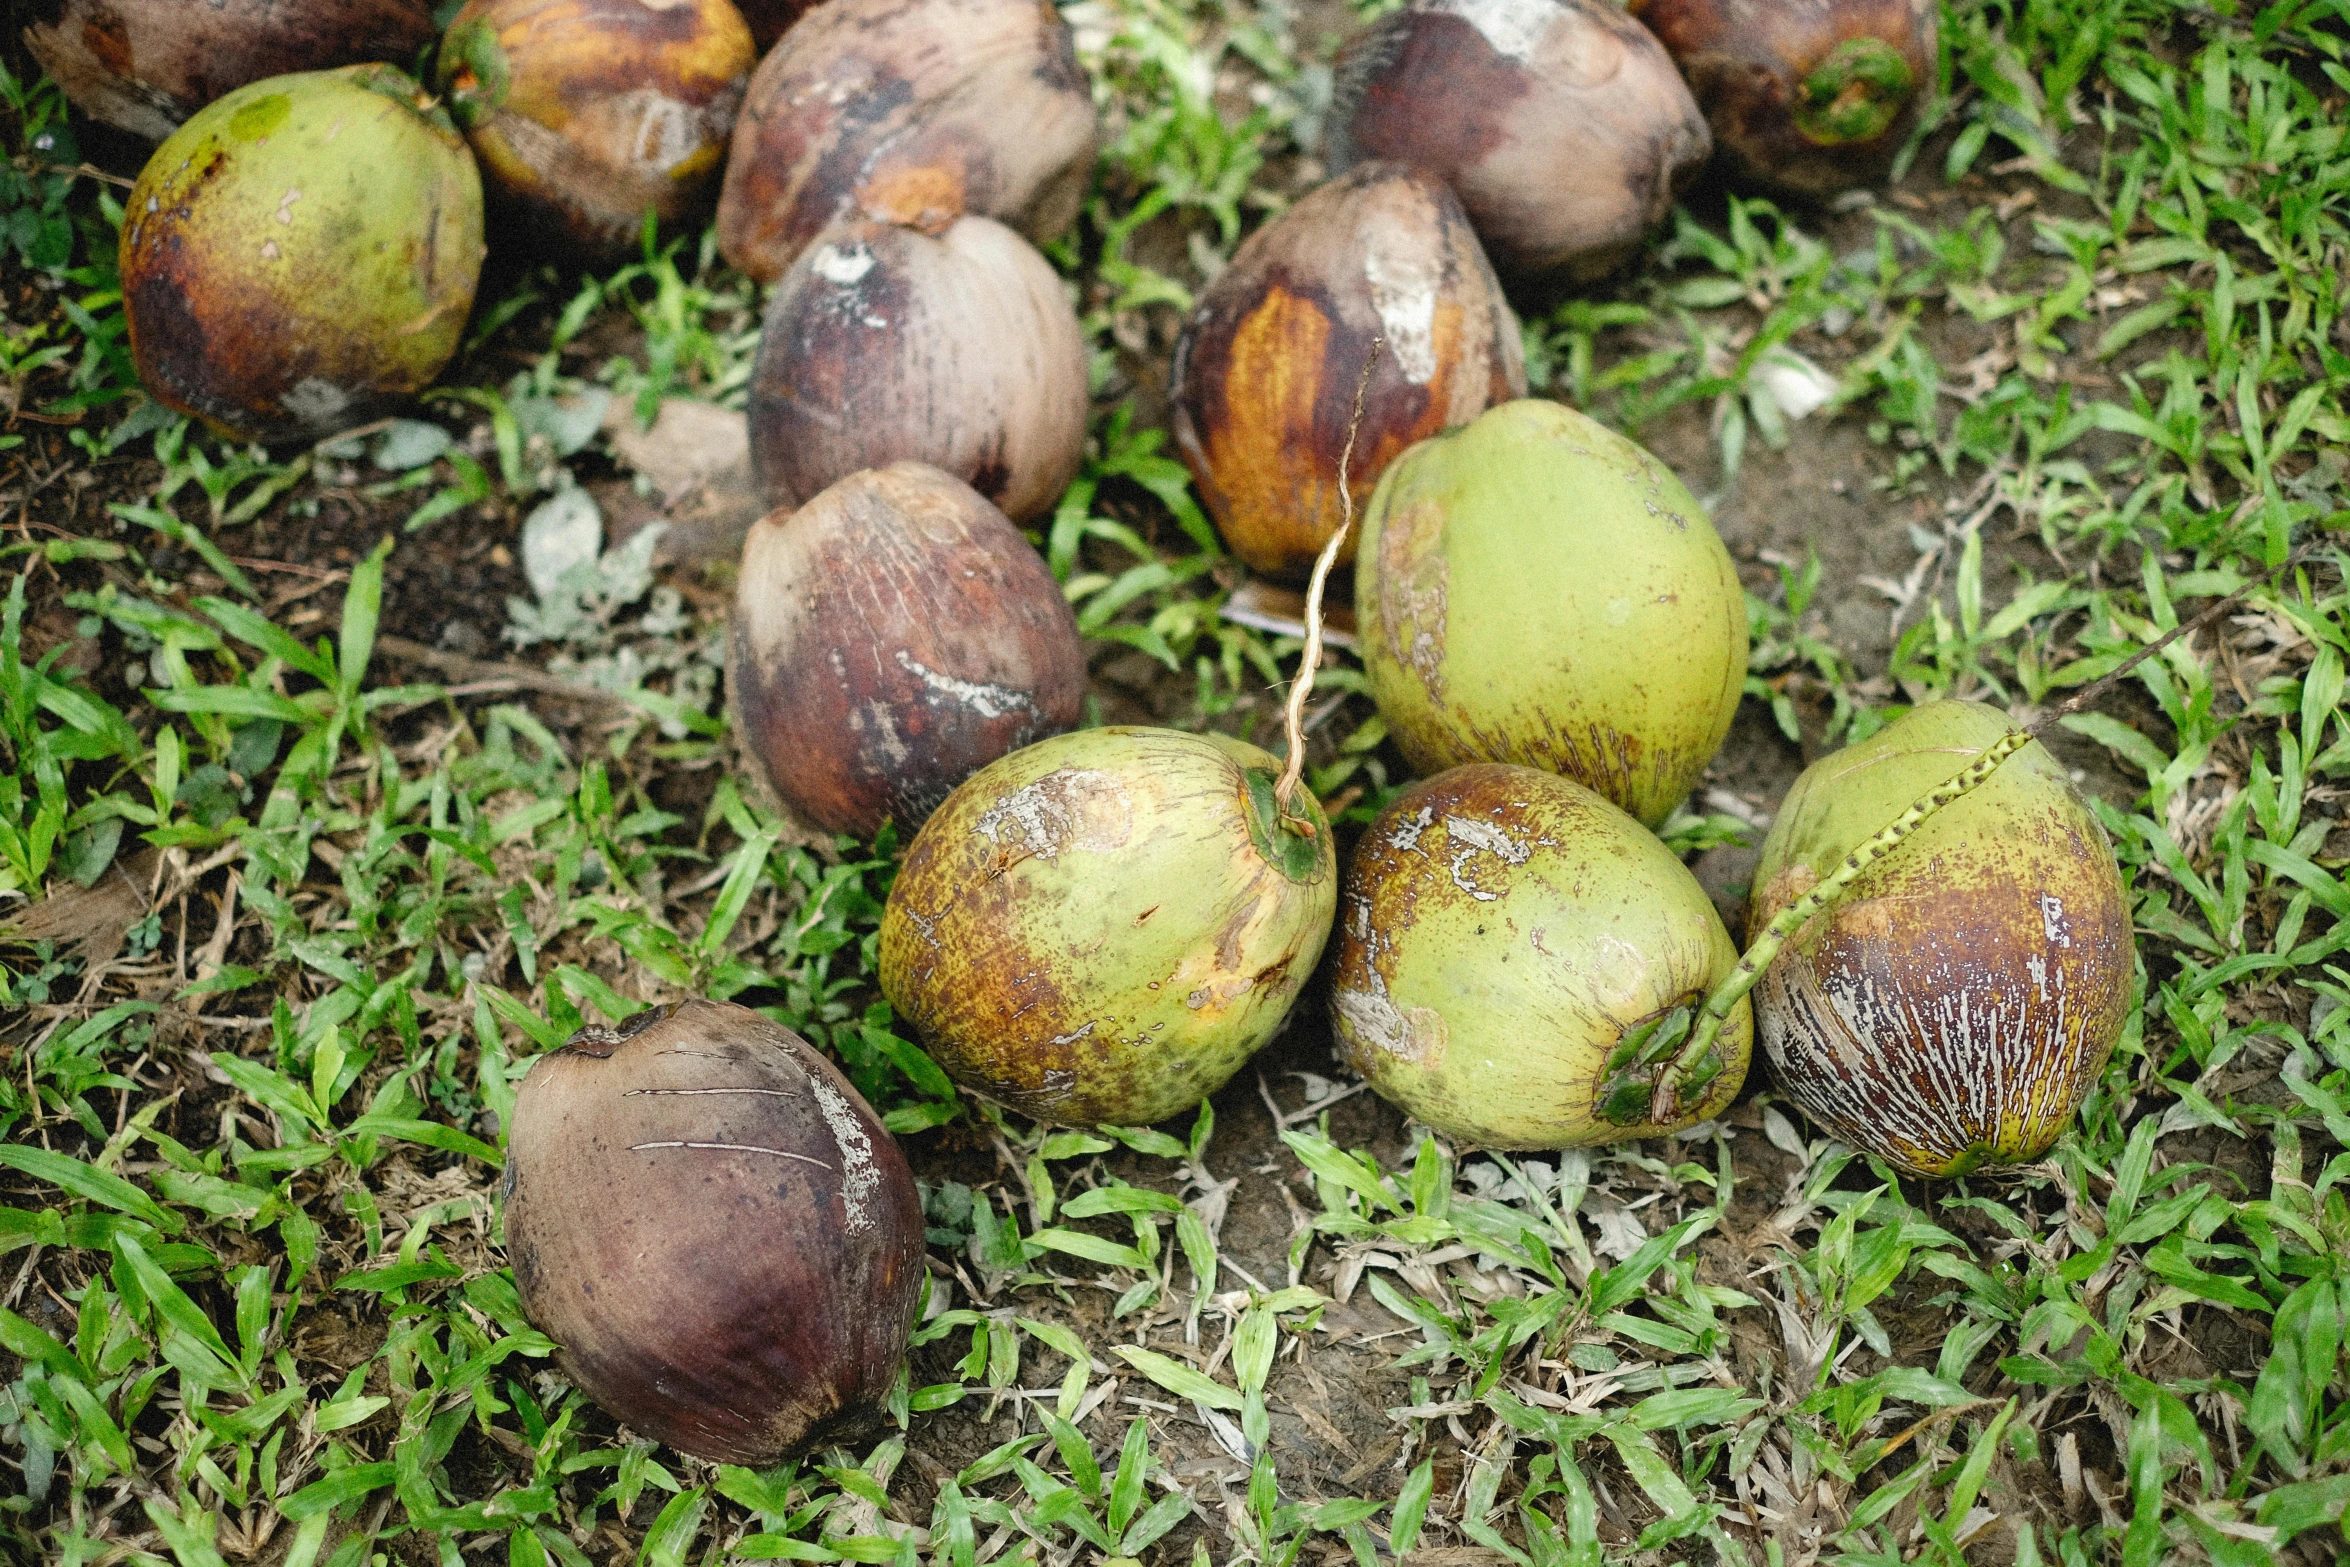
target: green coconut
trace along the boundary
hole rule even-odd
[[[1310,791],[1299,788],[1286,812],[1276,801],[1277,760],[1239,740],[1151,728],[1113,727],[1068,733],[1008,755],[971,776],[928,818],[900,866],[881,925],[879,975],[885,995],[949,1074],[973,1092],[1046,1121],[1078,1125],[1148,1124],[1187,1109],[1224,1084],[1278,1029],[1325,947],[1338,889],[1330,829]]]
[[[1743,687],[1748,647],[1744,594],[1729,556],[1704,512],[1677,478],[1641,447],[1577,412],[1546,400],[1519,400],[1491,409],[1463,428],[1418,443],[1387,469],[1364,514],[1355,586],[1363,656],[1373,694],[1403,754],[1422,775],[1477,761],[1535,766],[1583,783],[1654,827],[1694,785],[1726,736]]]
[[[270,77],[233,91],[198,112],[156,150],[126,201],[119,259],[133,359],[152,396],[237,438],[269,444],[317,440],[395,409],[433,381],[459,347],[484,256],[482,190],[473,157],[445,112],[410,78],[387,64]]]
[[[1380,1093],[1432,1128],[1469,1143],[1502,1148],[1555,1149],[1663,1134],[1719,1114],[1743,1083],[1751,1042],[1751,1009],[1740,999],[1711,1048],[1685,1076],[1670,1120],[1650,1113],[1654,1074],[1679,1051],[1705,995],[1735,968],[1739,952],[1703,890],[1676,856],[1628,814],[1583,785],[1532,768],[1480,763],[1453,769],[1403,791],[1366,830],[1348,865],[1330,1002],[1341,1053]]]
[[[1832,908],[1800,928],[1770,964],[1754,996],[1762,1044],[1778,1080],[1812,1117],[1850,1143],[1914,1173],[1939,1176],[2036,1158],[2057,1139],[2101,1074],[2127,1018],[2134,961],[2126,892],[2105,835],[2054,757],[2032,742],[1971,793],[1944,807],[1852,882]],[[1943,701],[1915,709],[1871,738],[1813,764],[1791,790],[1766,840],[1754,879],[1753,933],[1833,872],[1857,846],[2017,727],[2001,712],[1977,702]]]

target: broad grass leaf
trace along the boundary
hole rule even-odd
[[[1240,1393],[1215,1381],[1195,1369],[1158,1353],[1135,1346],[1118,1346],[1118,1354],[1163,1389],[1211,1408],[1239,1412],[1245,1403]]]
[[[123,1178],[71,1157],[48,1150],[11,1144],[0,1144],[0,1164],[62,1189],[74,1195],[141,1220],[167,1235],[177,1235],[184,1227],[183,1222],[156,1202],[154,1198]]]

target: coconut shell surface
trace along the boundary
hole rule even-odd
[[[1514,762],[1577,779],[1652,826],[1660,824],[1702,775],[1727,733],[1743,688],[1748,646],[1744,593],[1725,547],[1689,491],[1646,450],[1585,416],[1554,403],[1523,399],[1490,410],[1462,429],[1422,442],[1392,463],[1365,511],[1356,582],[1358,628],[1369,686],[1403,754],[1423,776],[1474,761]]]
[[[484,257],[482,195],[475,162],[448,117],[411,78],[388,66],[364,65],[253,82],[206,107],[157,149],[126,200],[119,256],[132,354],[143,383],[158,400],[240,439],[259,442],[314,441],[394,410],[431,383],[460,345]]]
[[[1716,1041],[1721,1063],[1673,1123],[1603,1114],[1622,1073],[1614,1060],[1630,1034],[1677,1008],[1694,1008],[1736,965],[1738,952],[1704,890],[1675,855],[1621,810],[1580,784],[1529,768],[1490,764],[1460,767],[1414,785],[1389,804],[1358,841],[1347,871],[1331,990],[1332,1020],[1341,1055],[1382,1095],[1446,1135],[1491,1148],[1556,1149],[1663,1134],[1717,1115],[1736,1096],[1749,1060],[1752,1026],[1748,1002],[1740,1001]]]
[[[504,1180],[505,1241],[526,1315],[561,1346],[563,1370],[603,1408],[635,1430],[702,1459],[760,1467],[853,1430],[888,1394],[905,1353],[924,1282],[924,1224],[915,1183],[900,1151],[853,1086],[794,1033],[741,1006],[694,1001],[637,1015],[618,1029],[587,1029],[532,1066],[515,1099]]]
[[[1941,1176],[2038,1157],[2059,1136],[2102,1073],[2128,1011],[2134,961],[2126,892],[2105,835],[2052,756],[2035,743],[2006,762],[1987,782],[1933,816],[1853,884],[1835,910],[1811,922],[1778,954],[1755,993],[1760,1034],[1776,1078],[1813,1118],[1845,1140],[1918,1174]],[[1773,824],[1756,871],[1749,931],[1757,931],[1909,806],[2014,727],[2004,714],[1979,703],[1945,700],[1912,711],[1871,738],[1818,761],[1800,777]]]
[[[1712,149],[1708,127],[1681,76],[1654,36],[1605,0],[1416,0],[1370,24],[1347,44],[1336,63],[1326,156],[1334,172],[1368,159],[1393,159],[1425,168],[1452,186],[1496,265],[1506,274],[1561,269],[1581,278],[1611,270],[1669,215],[1675,188],[1701,166]]]
[[[966,216],[936,235],[893,223],[854,219],[830,230],[791,267],[770,298],[752,379],[748,415],[754,475],[772,505],[794,507],[850,473],[903,460],[930,464],[971,485],[1018,523],[1038,516],[1055,505],[1082,461],[1089,396],[1083,335],[1061,280],[1039,253],[1011,230],[989,219]]]
[[[927,821],[903,860],[881,924],[879,978],[885,994],[947,1072],[972,1091],[1045,1121],[1083,1125],[1151,1123],[1188,1109],[1221,1086],[1276,1032],[1318,960],[1330,929],[1338,889],[1329,828],[1309,790],[1299,790],[1290,811],[1311,834],[1283,824],[1272,795],[1278,763],[1258,748],[1222,736],[1115,727],[1076,731],[1014,753],[973,776]]]
[[[23,37],[32,54],[82,113],[134,134],[160,142],[197,110],[233,90],[264,78],[369,62],[412,66],[436,34],[431,0],[19,0],[10,10],[23,18]]]
[[[807,13],[762,61],[752,79],[734,138],[718,218],[720,248],[733,266],[763,283],[778,278],[828,225],[857,214],[937,228],[961,213],[993,216],[1040,243],[1059,235],[1075,219],[1098,150],[1096,113],[1069,29],[1053,6],[1032,0],[834,0]]]
[[[1344,515],[1337,479],[1351,429],[1356,432],[1347,485],[1359,507],[1388,463],[1407,447],[1526,391],[1519,327],[1459,203],[1436,177],[1398,164],[1370,163],[1320,187],[1243,243],[1232,262],[1202,294],[1177,346],[1173,403],[1175,439],[1228,546],[1257,572],[1301,580]],[[1360,430],[1353,421],[1358,387],[1363,393]],[[1351,537],[1338,559],[1353,559]]]
[[[609,263],[636,249],[648,210],[667,227],[706,213],[716,193],[731,132],[754,61],[750,32],[731,0],[470,0],[451,22],[438,73],[510,228],[532,245],[564,251],[565,259]]]
[[[1081,716],[1087,669],[1074,615],[1045,563],[1000,511],[958,480],[921,464],[901,463],[843,478],[796,511],[774,513],[754,526],[744,546],[729,670],[736,717],[776,792],[797,814],[828,831],[869,837],[888,819],[910,833],[966,776],[1011,751],[1072,727]]]
[[[1820,197],[1883,180],[1915,125],[1936,73],[1938,6],[1931,0],[1633,0],[1630,10],[1654,31],[1680,66],[1711,125],[1717,145],[1742,179],[1780,190]]]

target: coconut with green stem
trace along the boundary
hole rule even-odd
[[[1764,926],[1698,999],[1694,954],[1677,971],[1657,959],[1681,941],[1680,929],[1630,930],[1631,903],[1617,909],[1603,894],[1639,880],[1625,855],[1557,897],[1555,868],[1600,867],[1603,856],[1524,807],[1540,786],[1531,775],[1499,791],[1462,782],[1469,774],[1509,770],[1462,768],[1404,795],[1375,828],[1349,877],[1333,1006],[1341,1042],[1379,1089],[1440,1129],[1476,1142],[1548,1147],[1638,1137],[1691,1125],[1728,1103],[1749,1056],[1749,992],[1770,973],[1784,981],[1763,1003],[1765,1029],[1809,1030],[1827,1051],[1868,1062],[1870,1042],[1818,1028],[1833,1006],[1799,1017],[1784,997],[1819,997],[1828,986],[1781,970],[1820,948],[1811,933],[1905,845],[1928,922],[1957,896],[1961,865],[1936,841],[1993,837],[1989,856],[2039,854],[2037,898],[2060,897],[2059,878],[2078,895],[2062,910],[2037,902],[2042,950],[2033,951],[2028,923],[1983,968],[2005,959],[2026,984],[2078,986],[2067,1014],[2049,1006],[2048,1044],[1992,1042],[1975,1066],[2018,1087],[2019,1114],[1970,1117],[1988,1096],[1973,1082],[1912,1083],[1908,1119],[1840,1111],[1831,1096],[1796,1091],[1835,1130],[1915,1171],[1944,1174],[2035,1153],[2061,1131],[2110,1046],[2125,998],[2130,942],[2117,879],[2096,828],[2042,752],[1969,823],[1942,813],[1985,787],[2046,728],[2091,704],[2140,662],[2239,604],[2248,587],[2206,609],[2028,728],[1972,703],[1922,709],[1910,738],[1894,735],[1882,748],[1909,763],[1879,771],[1862,791],[1825,785],[1790,799],[1787,865],[1802,874],[1772,877],[1757,904]],[[1572,1102],[1555,1094],[1547,1122],[1526,1113],[1555,1083],[1525,1069],[1530,1061],[1575,1073]],[[1944,968],[1945,1004],[1957,1004],[1968,979]],[[1923,1115],[1935,1130],[1900,1143],[1891,1135]],[[1550,1024],[1549,1035],[1505,1025],[1533,1015]],[[1614,949],[1596,984],[1589,953]],[[1605,1050],[1603,1072],[1588,1070],[1594,1044]],[[1420,865],[1387,852],[1422,846]],[[1670,876],[1647,878],[1667,902]],[[1433,895],[1437,920],[1425,920],[1419,905]]]
[[[1831,870],[1811,869],[1819,879],[1781,905],[1777,901],[1735,968],[1687,1018],[1668,1018],[1659,1033],[1680,1043],[1653,1071],[1639,1112],[1667,1120],[1678,1112],[1683,1095],[1715,1069],[1723,1027],[1737,1004],[1764,978],[1787,947],[1811,922],[1836,909],[1857,882],[1951,804],[1970,796],[2051,727],[2092,706],[2146,660],[2232,611],[2255,589],[2296,567],[2316,545],[2309,545],[2128,657],[2123,663],[2029,725],[1980,738],[1981,749],[1874,832],[1856,840]]]

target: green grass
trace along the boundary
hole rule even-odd
[[[1949,694],[2044,708],[2305,546],[2316,548],[2216,627],[2137,667],[2124,700],[2066,723],[2125,783],[2097,807],[2130,878],[2141,965],[2124,1044],[2073,1130],[2043,1162],[2007,1176],[1923,1187],[1819,1137],[1774,1097],[1697,1138],[1527,1160],[1468,1154],[1421,1134],[1384,1163],[1308,1113],[1258,1149],[1213,1125],[1054,1133],[965,1102],[895,1026],[870,981],[895,844],[802,843],[731,783],[710,618],[623,550],[508,616],[507,643],[613,699],[593,725],[410,683],[376,651],[386,560],[482,515],[518,523],[600,457],[565,411],[599,390],[647,412],[666,394],[740,399],[758,299],[697,237],[598,280],[539,272],[484,308],[467,368],[407,424],[309,455],[229,448],[144,404],[128,370],[111,258],[112,186],[84,175],[54,87],[6,77],[0,398],[47,421],[0,426],[1,495],[26,495],[37,441],[98,476],[106,507],[67,531],[0,522],[0,1548],[41,1563],[701,1563],[718,1561],[1358,1563],[1466,1544],[1521,1564],[2330,1561],[2350,1486],[2350,887],[2343,882],[2350,598],[2327,534],[2345,522],[2350,362],[2340,345],[2350,197],[2344,19],[2325,3],[2181,10],[2140,0],[2022,0],[1947,13],[1945,91],[1916,155],[1960,200],[1827,218],[1750,199],[1679,217],[1638,273],[1525,324],[1536,385],[1640,434],[1705,423],[1710,458],[1690,482],[1725,495],[1816,439],[1773,388],[1817,378],[1875,449],[1873,506],[1929,507],[1902,631],[1882,659],[1840,644],[1824,608],[1855,594],[1811,559],[1753,598],[1752,711],[1813,744],[1863,736],[1909,703]],[[499,1133],[529,1059],[579,1026],[685,992],[753,1000],[827,1050],[942,1176],[928,1187],[934,1305],[884,1440],[752,1474],[629,1442],[551,1371],[494,1246]],[[1217,617],[1234,572],[1164,442],[1125,402],[1211,261],[1287,197],[1326,88],[1324,46],[1287,11],[1103,0],[1074,12],[1104,95],[1108,152],[1082,225],[1055,257],[1080,283],[1101,411],[1083,474],[1037,537],[1090,637],[1161,670],[1184,722],[1269,733],[1296,647]],[[1385,1412],[1393,1457],[1336,1488],[1272,1436],[1340,1316],[1375,1312],[1406,1399]],[[327,487],[357,488],[385,534],[299,634],[239,559],[259,518],[317,516]],[[1313,786],[1368,812],[1401,777],[1355,671],[1340,666]],[[1298,1204],[1284,1267],[1254,1278],[1223,1231],[1236,1183],[1272,1173]],[[37,933],[63,897],[120,898],[119,867],[154,889],[69,937]],[[1687,814],[1670,835],[1691,853],[1741,831],[1735,818]],[[59,617],[100,652],[95,674],[71,663]]]

